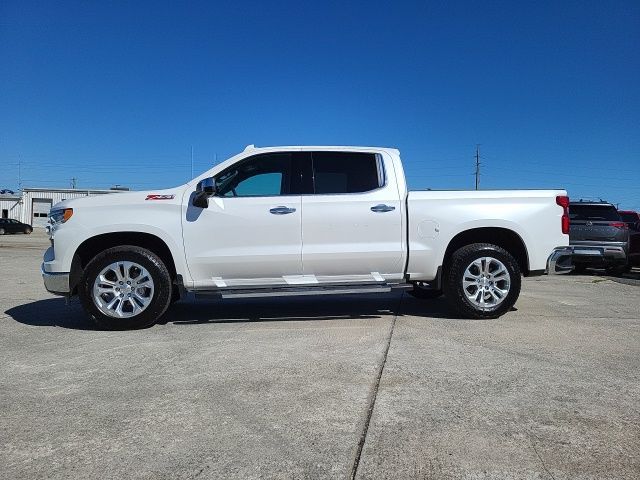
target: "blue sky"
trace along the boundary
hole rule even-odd
[[[475,143],[481,144],[482,166],[481,188],[567,187],[572,197],[603,197],[627,209],[640,207],[640,2],[240,2],[36,2],[4,0],[0,5],[0,188],[18,188],[19,174],[23,186],[68,186],[74,176],[79,187],[107,187],[116,183],[142,189],[176,185],[190,179],[190,152],[193,145],[195,173],[243,149],[246,144],[344,144],[394,146],[401,150],[411,188],[473,188]]]

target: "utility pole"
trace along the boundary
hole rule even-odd
[[[70,180],[71,187],[72,189],[76,189],[77,183],[77,179],[76,177],[72,177]]]
[[[475,157],[476,159],[475,180],[475,190],[479,190],[480,164],[480,150],[479,148],[480,144],[476,144],[476,153]]]
[[[21,191],[22,189],[21,170],[21,156],[19,153],[18,158],[18,190]]]

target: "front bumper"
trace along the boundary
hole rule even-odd
[[[573,248],[569,246],[564,247],[558,247],[553,250],[547,261],[547,274],[552,275],[565,274],[570,272],[574,269],[572,262]]]
[[[70,292],[70,273],[49,272],[45,272],[44,263],[41,268],[44,284],[46,290],[53,294],[60,295],[68,295]]]

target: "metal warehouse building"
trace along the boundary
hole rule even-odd
[[[0,196],[0,205],[1,213],[3,218],[13,218],[25,223],[31,224],[35,228],[43,228],[47,225],[49,213],[53,205],[63,200],[101,194],[116,193],[122,189],[101,190],[91,189],[62,189],[40,188],[24,188],[20,196],[12,195],[4,195]]]
[[[21,218],[21,198],[19,195],[11,194],[2,194],[0,197],[0,218],[6,218],[20,220]]]

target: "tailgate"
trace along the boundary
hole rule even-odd
[[[594,221],[572,220],[570,226],[570,241],[583,241],[606,242],[624,242],[627,240],[628,230],[611,225],[612,222],[606,221]]]

